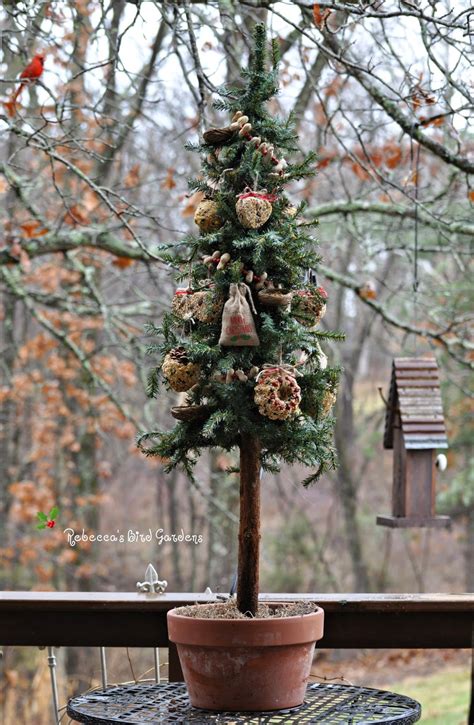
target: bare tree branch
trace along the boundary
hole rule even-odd
[[[408,118],[394,101],[388,98],[370,78],[370,70],[363,71],[358,64],[354,61],[332,33],[324,32],[325,45],[331,49],[332,57],[336,57],[369,94],[401,128],[408,135],[433,153],[445,162],[454,166],[469,174],[474,173],[474,162],[470,161],[468,157],[451,152],[450,150],[421,131],[422,124],[417,121],[413,121]]]
[[[393,312],[380,303],[372,299],[368,299],[359,295],[359,291],[361,286],[359,282],[346,275],[336,272],[324,265],[319,265],[320,272],[329,279],[345,287],[354,291],[365,304],[378,313],[381,318],[390,325],[409,333],[432,340],[434,342],[440,344],[446,349],[447,353],[459,363],[471,369],[474,369],[474,363],[467,359],[462,358],[456,351],[459,348],[469,353],[474,350],[474,344],[465,339],[459,338],[445,331],[434,331],[429,328],[425,328],[414,325],[399,319]]]
[[[315,218],[319,218],[330,215],[349,214],[379,214],[384,216],[415,219],[416,215],[415,208],[400,204],[365,201],[354,199],[336,201],[310,208],[306,211],[306,215]],[[425,226],[455,234],[459,234],[474,237],[474,225],[452,220],[443,216],[437,217],[427,211],[426,207],[418,204],[418,221]]]

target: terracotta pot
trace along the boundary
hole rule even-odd
[[[260,619],[201,619],[177,614],[175,608],[167,613],[169,639],[177,645],[181,665],[192,705],[199,708],[224,711],[264,711],[296,707],[303,703],[316,642],[323,637],[324,612],[319,607],[315,613],[291,617]]]

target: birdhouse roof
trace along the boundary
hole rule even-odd
[[[397,411],[400,415],[401,425],[404,444],[406,449],[432,449],[448,447],[443,411],[439,379],[439,372],[436,359],[432,356],[413,358],[397,358],[393,359],[391,382],[385,422],[384,448],[393,449],[393,433]]]

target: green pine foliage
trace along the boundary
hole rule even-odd
[[[305,484],[311,483],[336,464],[333,436],[334,417],[321,415],[323,397],[327,391],[335,391],[340,370],[333,367],[321,368],[321,342],[325,338],[340,339],[342,334],[311,329],[300,322],[289,309],[261,306],[254,283],[249,285],[257,312],[254,318],[260,342],[259,347],[220,347],[221,320],[207,324],[190,319],[186,321],[171,313],[165,315],[161,329],[149,324],[148,332],[157,336],[158,342],[148,350],[153,357],[160,356],[157,366],[149,373],[148,394],[153,397],[159,394],[162,360],[175,347],[184,347],[188,361],[200,364],[201,372],[200,382],[187,393],[188,401],[194,405],[206,404],[206,418],[189,422],[178,422],[171,432],[154,431],[141,435],[139,445],[147,455],[157,455],[168,461],[167,469],[182,465],[190,477],[201,450],[212,446],[228,450],[237,447],[242,433],[256,435],[263,445],[262,464],[265,470],[276,471],[282,462],[303,464],[313,469]],[[197,288],[210,274],[202,258],[217,251],[230,253],[231,262],[224,270],[210,272],[216,290],[227,299],[230,283],[244,281],[242,269],[251,270],[257,275],[268,274],[268,278],[288,291],[309,289],[308,270],[317,266],[319,260],[311,224],[304,221],[304,204],[299,205],[294,215],[287,214],[290,202],[284,191],[285,186],[315,173],[315,154],[303,156],[298,150],[292,119],[280,119],[269,115],[265,104],[278,92],[277,79],[278,49],[274,43],[268,60],[265,26],[256,26],[255,49],[248,69],[243,70],[243,87],[222,89],[216,107],[228,113],[230,118],[238,111],[249,117],[253,135],[272,145],[277,159],[286,158],[288,165],[283,174],[274,174],[273,167],[254,146],[236,133],[219,148],[204,142],[187,147],[202,156],[202,176],[189,182],[190,190],[201,191],[218,204],[218,213],[224,223],[217,231],[188,236],[179,243],[163,247],[164,257],[180,271],[179,280],[191,273],[193,286]],[[302,400],[298,414],[283,421],[270,419],[260,414],[254,400],[255,380],[224,382],[215,378],[217,373],[226,374],[230,369],[248,371],[255,365],[260,369],[266,364],[297,364],[304,350],[307,357],[305,364],[299,365],[297,381],[302,391]],[[247,187],[266,190],[277,197],[269,220],[260,229],[247,229],[242,226],[236,213],[236,197]]]

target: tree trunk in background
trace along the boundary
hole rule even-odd
[[[198,521],[199,519],[195,499],[195,493],[193,487],[187,486],[188,499],[189,505],[189,529],[192,535],[198,533]],[[190,552],[191,565],[188,579],[190,591],[194,591],[196,587],[196,583],[198,578],[198,567],[199,563],[197,553],[198,555],[198,546],[192,545]]]
[[[0,405],[0,548],[7,547],[8,516],[11,498],[8,488],[12,481],[13,449],[13,436],[17,426],[15,412],[15,404],[10,398]],[[6,292],[3,296],[4,304],[4,311],[2,345],[3,352],[2,359],[2,375],[5,381],[5,385],[9,385],[12,376],[16,350],[14,336],[15,299]],[[6,571],[2,577],[2,586],[7,589]]]
[[[353,378],[347,370],[342,381],[338,405],[335,437],[339,460],[339,465],[337,472],[338,493],[342,506],[344,515],[346,538],[354,576],[354,591],[369,591],[369,575],[363,556],[361,532],[357,518],[357,493],[352,470],[354,434],[353,417]]]
[[[466,574],[466,592],[470,593],[474,592],[474,508],[472,508],[467,512],[466,527],[466,541],[465,552]]]
[[[234,461],[221,451],[210,449],[210,476],[209,485],[210,497],[207,508],[208,534],[207,559],[207,585],[215,592],[228,592],[235,573],[236,563],[236,523],[223,511],[214,505],[213,501],[219,501],[229,513],[235,514],[238,509],[238,494],[237,483],[235,474],[229,474],[225,469]]]
[[[207,509],[207,559],[208,585],[214,591],[216,591],[216,584],[214,580],[216,567],[216,554],[215,556],[216,542],[217,517],[215,514],[215,507],[213,507],[212,500],[217,496],[216,487],[216,481],[217,477],[214,474],[216,451],[212,449],[209,452],[209,491],[212,498],[208,500]]]
[[[363,538],[357,516],[357,490],[360,483],[357,469],[359,456],[356,456],[355,444],[358,438],[354,425],[354,413],[353,406],[355,382],[364,349],[371,337],[375,314],[365,317],[362,324],[351,333],[351,344],[343,358],[344,373],[342,377],[338,402],[335,438],[339,459],[339,467],[337,471],[338,493],[343,509],[347,542],[354,576],[354,587],[356,591],[368,591],[372,589],[369,572],[364,556],[362,544]],[[336,304],[336,329],[344,329],[344,311],[346,291],[341,288],[338,292]],[[355,239],[351,238],[348,245],[346,254],[341,265],[341,269],[348,269],[356,249]],[[386,260],[381,275],[381,279],[389,278],[396,257],[391,253]]]
[[[177,487],[178,473],[175,469],[167,475],[161,468],[158,476],[162,477],[163,482],[167,489],[168,493],[168,509],[169,531],[178,533],[179,522],[177,496]],[[181,561],[180,547],[177,545],[171,545],[171,555],[173,570],[173,576],[174,588],[178,591],[183,591],[184,584]],[[159,522],[160,527],[165,528],[164,521],[160,519]]]
[[[99,489],[96,461],[97,449],[97,436],[95,431],[84,430],[78,437],[80,445],[78,452],[72,455],[75,472],[79,479],[79,492],[86,497],[97,494]],[[95,669],[99,669],[99,654],[97,648],[86,648],[68,647],[63,661],[69,683],[73,680],[75,688],[80,692],[91,687],[90,679],[87,673],[87,664],[94,661],[98,664]],[[74,568],[67,568],[66,585],[66,590],[84,592],[96,590],[96,583],[94,567],[100,554],[97,547],[92,547],[90,551],[83,552],[78,548],[76,566],[83,564],[90,564],[92,568],[91,574],[78,577]],[[89,504],[79,513],[86,531],[96,534],[99,528],[99,510],[96,504]],[[74,401],[68,401],[71,406],[71,415],[74,415]],[[60,581],[56,586],[60,592],[63,588],[64,584]]]
[[[258,609],[259,575],[260,518],[260,464],[261,445],[258,439],[250,435],[242,434],[240,448],[240,514],[237,601],[238,610],[245,614],[255,615]]]
[[[230,588],[237,573],[237,558],[238,552],[237,541],[238,522],[222,514],[220,526],[220,541],[224,552],[221,558],[221,564],[219,573],[222,581],[225,586]],[[225,493],[223,499],[227,510],[234,514],[237,520],[239,505],[239,495],[238,480],[236,474],[230,474],[226,473],[222,475],[220,480],[225,487]]]
[[[370,334],[370,325],[365,324],[359,332],[356,339],[343,360],[344,373],[341,379],[337,408],[337,417],[335,429],[335,439],[339,460],[339,466],[337,470],[337,493],[343,509],[346,539],[353,572],[355,591],[369,591],[369,577],[367,567],[363,558],[362,539],[357,516],[357,488],[354,476],[354,444],[356,439],[354,427],[353,405],[354,383],[364,344]],[[336,328],[343,329],[345,314],[344,310],[346,291],[341,288],[338,292],[335,308],[336,316]],[[341,268],[348,268],[356,249],[355,239],[351,236]]]
[[[10,397],[0,405],[0,548],[6,547],[8,543],[8,516],[11,503],[11,497],[9,486],[18,474],[18,442],[21,423],[18,419],[17,403]],[[11,388],[11,380],[13,375],[18,346],[24,342],[20,335],[17,343],[15,336],[15,327],[18,323],[18,310],[17,301],[14,296],[5,290],[3,297],[2,334],[0,338],[1,349],[0,364],[0,385],[4,384],[7,388]],[[3,243],[11,244],[14,237],[17,196],[13,189],[9,188],[4,201],[7,217],[3,230]],[[17,151],[18,139],[10,133],[6,150],[6,158],[13,158]],[[15,63],[15,59],[5,47],[4,62]],[[7,579],[2,577],[2,586],[7,589]]]

